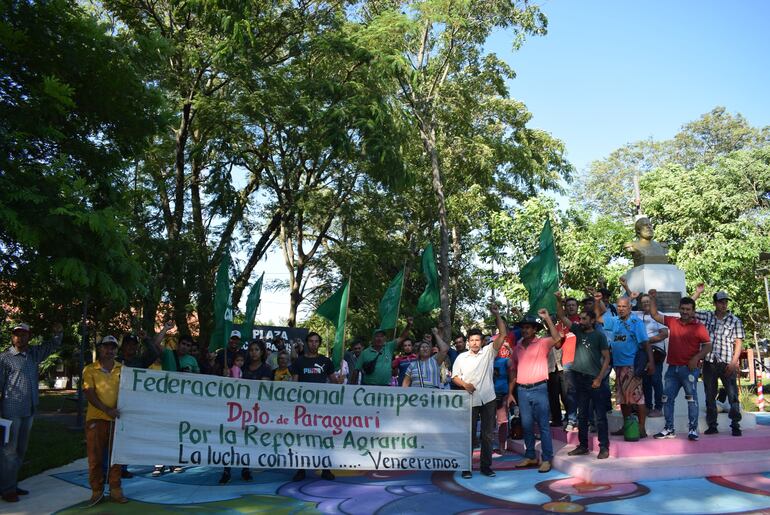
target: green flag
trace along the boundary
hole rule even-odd
[[[379,304],[379,311],[380,319],[379,330],[392,329],[396,327],[402,292],[404,273],[403,268],[392,280],[389,285]]]
[[[347,280],[343,286],[317,308],[316,313],[330,321],[336,327],[335,340],[332,349],[332,360],[336,371],[339,370],[343,355],[345,330],[349,293],[350,280]]]
[[[233,316],[231,304],[231,293],[229,273],[230,260],[229,249],[227,249],[222,257],[216,277],[216,286],[214,298],[214,307],[215,327],[210,340],[209,347],[209,351],[213,352],[218,349],[226,347],[232,328]]]
[[[244,322],[242,326],[242,338],[250,342],[253,337],[253,327],[257,309],[261,300],[261,292],[264,275],[264,271],[263,273],[254,285],[253,285],[247,298]]]
[[[550,220],[547,219],[539,237],[539,252],[520,271],[519,278],[529,293],[530,314],[536,314],[538,309],[545,308],[551,313],[556,313],[556,299],[553,293],[558,290],[560,279],[560,271],[554,243]]]
[[[425,313],[441,307],[439,282],[432,244],[429,243],[425,249],[422,256],[422,270],[427,283],[424,291],[418,300],[417,309],[417,313]]]

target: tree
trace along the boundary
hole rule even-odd
[[[726,156],[716,158],[710,165],[702,164],[688,170],[680,165],[667,165],[649,173],[642,179],[643,207],[655,224],[656,239],[670,243],[670,256],[673,262],[686,271],[689,288],[701,281],[707,283],[710,289],[699,303],[699,307],[712,309],[710,294],[718,290],[727,290],[733,299],[732,309],[746,321],[749,330],[767,322],[763,287],[754,275],[759,253],[770,248],[770,146],[756,149],[735,151]]]
[[[628,144],[614,151],[605,159],[592,162],[587,170],[581,174],[572,192],[571,198],[577,205],[594,213],[608,214],[632,222],[636,211],[634,203],[634,176],[641,176],[666,164],[676,164],[689,171],[700,164],[710,165],[717,158],[738,150],[760,148],[770,142],[770,127],[758,128],[751,127],[743,116],[728,113],[724,107],[716,107],[695,121],[685,124],[673,139],[663,141],[645,140]]]
[[[76,305],[87,296],[110,316],[128,305],[128,301],[145,286],[144,276],[134,257],[127,229],[128,212],[122,198],[128,187],[124,174],[133,155],[141,151],[162,122],[157,112],[160,104],[156,89],[144,81],[137,63],[137,51],[126,41],[108,34],[106,27],[69,0],[55,0],[41,3],[7,2],[0,16],[0,165],[0,282],[4,291],[1,297],[27,314],[49,314]]]
[[[439,240],[438,258],[441,283],[441,318],[447,330],[452,326],[450,240],[453,232],[447,207],[448,179],[453,164],[470,166],[471,170],[455,170],[456,175],[467,174],[475,180],[483,181],[478,172],[486,173],[487,184],[498,182],[508,185],[510,190],[531,191],[535,186],[555,187],[559,176],[569,170],[559,144],[544,133],[524,128],[530,116],[521,104],[507,98],[505,79],[513,78],[513,71],[493,54],[485,53],[483,46],[493,30],[511,30],[514,35],[514,48],[521,44],[526,34],[545,34],[546,20],[538,8],[526,2],[475,2],[448,3],[430,0],[407,2],[395,6],[387,2],[370,2],[365,4],[364,17],[367,22],[398,33],[391,41],[404,41],[403,46],[397,48],[402,57],[394,61],[394,71],[399,89],[399,99],[410,114],[423,151],[421,168],[427,171],[434,196]],[[462,243],[456,238],[451,248],[455,258],[463,254]],[[454,232],[459,235],[462,231],[455,227]]]

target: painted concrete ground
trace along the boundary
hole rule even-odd
[[[465,480],[458,474],[419,472],[339,472],[334,482],[322,480],[312,472],[304,482],[291,483],[292,471],[273,470],[255,471],[252,482],[241,481],[238,469],[233,470],[233,480],[226,486],[217,485],[220,469],[191,467],[179,474],[167,474],[158,478],[151,477],[151,467],[130,467],[137,477],[124,481],[124,493],[132,502],[121,506],[105,501],[93,508],[85,508],[89,493],[84,459],[67,467],[49,472],[23,482],[34,493],[16,505],[0,504],[0,513],[96,513],[100,514],[143,513],[186,513],[281,514],[344,513],[354,515],[415,513],[481,515],[539,513],[578,513],[631,514],[648,513],[671,514],[711,514],[734,513],[770,514],[770,462],[766,473],[739,476],[605,485],[589,485],[556,471],[541,475],[536,469],[514,470],[513,465],[521,456],[511,454],[495,459],[496,478],[490,479],[475,473],[473,479]]]

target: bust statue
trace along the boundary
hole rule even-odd
[[[668,264],[667,254],[668,252],[666,245],[653,240],[654,234],[651,222],[648,217],[640,217],[635,224],[635,231],[637,236],[637,240],[625,244],[624,249],[632,254],[634,267],[646,264]]]

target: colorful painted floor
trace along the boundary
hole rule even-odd
[[[132,502],[122,506],[105,501],[93,508],[84,508],[88,497],[87,474],[84,460],[24,481],[21,485],[33,492],[16,505],[0,504],[0,513],[84,513],[115,514],[188,513],[278,514],[341,513],[354,515],[419,513],[466,514],[602,513],[607,514],[712,514],[735,513],[770,514],[770,462],[766,473],[737,476],[611,484],[587,484],[556,471],[541,475],[536,469],[513,470],[513,463],[521,457],[511,454],[494,460],[497,478],[489,479],[477,473],[469,480],[462,479],[459,474],[416,472],[377,473],[338,473],[335,482],[322,481],[312,472],[304,482],[294,483],[290,481],[293,471],[255,471],[253,481],[243,482],[237,469],[233,471],[233,480],[226,486],[217,485],[219,469],[190,467],[180,474],[167,474],[158,478],[150,477],[151,467],[130,467],[137,477],[124,481],[124,493]]]

